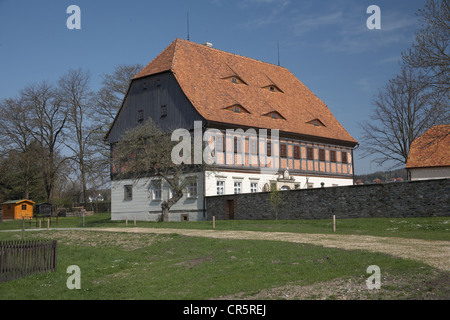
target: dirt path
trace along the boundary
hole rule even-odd
[[[298,243],[305,243],[334,248],[349,249],[357,249],[388,254],[393,256],[420,261],[444,271],[450,271],[450,241],[443,241],[385,237],[381,237],[358,235],[343,235],[307,234],[280,232],[235,231],[202,230],[184,229],[142,228],[131,228],[121,229],[107,228],[95,229],[89,228],[84,230],[111,232],[147,233],[160,234],[179,234],[187,236],[204,237],[224,239],[266,240],[284,241]]]

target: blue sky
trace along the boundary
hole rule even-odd
[[[215,48],[272,63],[277,64],[277,43],[279,43],[281,65],[287,68],[321,99],[327,104],[337,119],[353,137],[362,143],[362,133],[358,124],[369,119],[373,97],[382,86],[398,72],[401,53],[409,48],[420,25],[416,15],[417,10],[424,7],[426,0],[398,0],[392,1],[370,0],[323,0],[319,1],[277,0],[167,0],[163,1],[145,0],[116,1],[108,0],[43,0],[39,1],[11,0],[0,0],[0,99],[16,96],[25,86],[44,80],[54,82],[71,68],[82,68],[90,71],[93,90],[99,87],[101,74],[112,72],[114,67],[121,64],[148,63],[176,38],[186,39],[186,12],[190,14],[190,40],[198,43],[211,42]],[[65,24],[69,16],[65,11],[69,5],[78,5],[81,10],[81,30],[69,30]],[[381,30],[369,30],[365,24],[370,15],[365,12],[370,5],[378,5],[381,10]],[[355,174],[368,173],[383,169],[360,157],[360,151],[355,151]]]

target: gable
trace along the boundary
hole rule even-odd
[[[129,129],[134,127],[150,118],[164,131],[179,128],[193,129],[194,121],[205,121],[184,94],[177,82],[174,76],[171,72],[165,72],[140,78],[133,79],[119,111],[106,137],[107,142],[110,144],[117,142],[124,133]]]

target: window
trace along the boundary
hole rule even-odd
[[[342,163],[346,163],[344,164],[348,163],[347,154],[347,152],[342,152],[341,155]]]
[[[215,137],[215,150],[221,152],[225,151],[225,136],[222,134],[217,134]]]
[[[155,180],[152,182],[153,186],[153,200],[155,200],[157,201],[162,199],[162,185],[161,180]]]
[[[312,147],[308,147],[307,150],[307,159],[310,160],[314,160],[314,152]]]
[[[139,110],[138,113],[138,123],[142,123],[144,119],[144,112],[143,110]]]
[[[319,149],[319,161],[325,161],[325,150],[323,149]]]
[[[235,106],[233,109],[234,112],[237,113],[241,113],[241,110],[239,106]]]
[[[287,156],[287,145],[283,144],[281,144],[280,147],[280,156],[284,158],[288,157]]]
[[[25,204],[22,205],[22,210],[27,210],[27,205]]]
[[[232,83],[237,84],[239,83],[237,78],[233,77],[231,79]]]
[[[125,185],[124,188],[124,200],[127,201],[131,201],[132,199],[133,190],[133,186],[131,185]]]
[[[258,183],[251,183],[250,188],[251,193],[256,193],[258,189]]]
[[[166,105],[162,105],[161,108],[161,117],[166,117],[167,115],[167,107]]]
[[[194,181],[190,183],[188,187],[188,198],[197,198],[198,194],[197,181]]]
[[[224,181],[217,181],[217,195],[223,195],[224,193]]]
[[[276,113],[272,113],[271,116],[273,119],[278,119],[278,115]]]
[[[270,141],[268,141],[267,144],[267,156],[271,156],[272,154],[272,150],[271,146],[272,146]]]
[[[330,152],[330,161],[332,162],[336,162],[336,151],[332,150]]]
[[[294,158],[296,159],[300,159],[300,147],[298,146],[294,146]]]
[[[234,140],[234,153],[241,153],[242,151],[242,146],[243,142],[242,138],[235,137]]]
[[[258,142],[257,138],[250,138],[249,140],[249,144],[250,154],[255,155],[259,154],[258,153]]]
[[[240,194],[241,192],[241,187],[242,183],[240,182],[234,182],[234,194]]]

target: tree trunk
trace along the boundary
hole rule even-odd
[[[171,207],[176,203],[183,197],[183,193],[181,189],[180,191],[176,192],[174,192],[174,194],[169,200],[161,202],[162,213],[163,221],[165,222],[169,222],[169,212]]]

